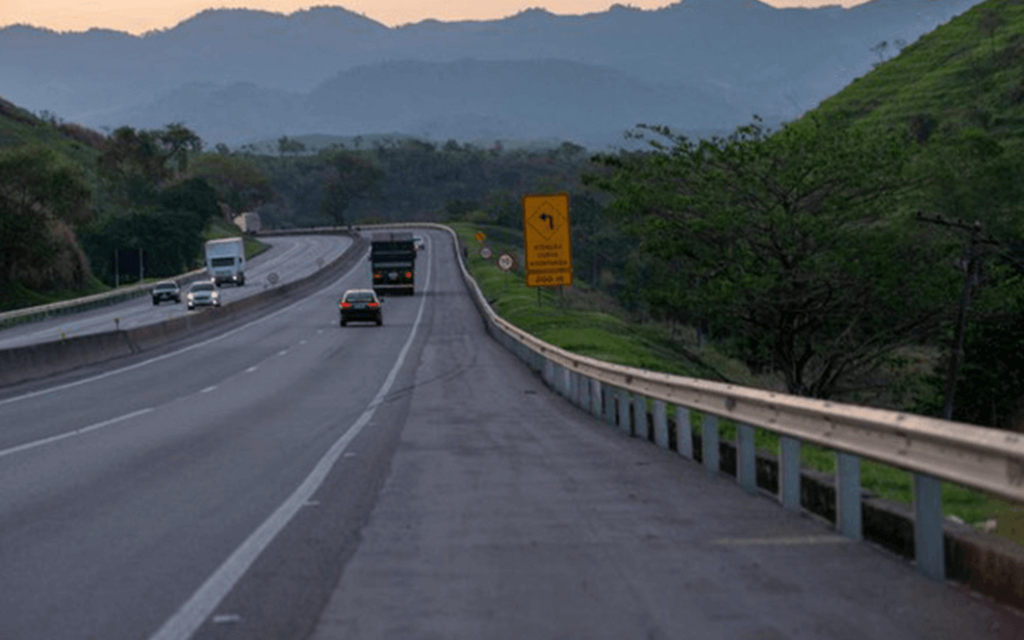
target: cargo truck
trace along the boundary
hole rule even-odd
[[[258,213],[252,212],[244,212],[234,218],[234,224],[239,227],[242,232],[247,234],[254,235],[258,233],[261,229],[261,221]]]
[[[206,267],[211,277],[217,285],[225,283],[230,283],[243,287],[245,283],[245,254],[243,238],[237,237],[207,241],[205,245]]]
[[[409,232],[378,232],[371,237],[371,251],[370,256],[373,290],[379,294],[396,293],[414,294],[416,250],[413,235]]]

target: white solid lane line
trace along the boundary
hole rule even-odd
[[[423,316],[427,296],[422,295],[419,309],[408,338],[389,374],[373,399],[358,419],[332,446],[316,465],[311,473],[292,495],[274,511],[268,519],[250,535],[173,616],[152,636],[149,640],[188,640],[211,615],[259,556],[302,508],[309,503],[333,467],[349,445],[372,419],[376,410],[390,391],[413,343]],[[433,262],[429,261],[424,293],[429,287]]]
[[[0,450],[0,458],[16,453],[21,452],[94,431],[153,411],[153,408],[147,408],[72,431],[16,446],[5,450]]]

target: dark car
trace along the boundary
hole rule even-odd
[[[382,325],[382,301],[372,289],[354,289],[346,291],[339,301],[340,325],[344,327],[349,321],[360,321],[375,322],[378,326]]]
[[[181,303],[181,294],[179,286],[173,281],[163,281],[157,283],[151,291],[153,304],[156,305],[163,301],[172,301],[176,303]]]

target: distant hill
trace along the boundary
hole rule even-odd
[[[648,84],[610,68],[558,60],[540,60],[511,62],[466,60],[451,63],[393,62],[358,67],[341,73],[306,94],[264,89],[250,83],[227,86],[187,84],[150,103],[113,113],[111,119],[153,129],[172,121],[203,123],[199,132],[215,131],[232,141],[311,133],[352,136],[367,132],[396,133],[443,140],[563,138],[598,148],[609,141],[609,132],[617,136],[640,122],[671,122],[684,113],[689,129],[709,133],[752,114],[739,112],[722,93]]]
[[[249,10],[209,10],[170,29],[138,37],[105,30],[63,34],[22,26],[0,29],[0,85],[8,98],[35,111],[46,110],[93,127],[158,126],[181,120],[211,143],[236,144],[286,133],[428,133],[437,139],[488,136],[554,135],[593,144],[620,141],[624,128],[652,118],[682,130],[699,133],[709,126],[728,129],[757,113],[772,121],[794,118],[920,36],[976,4],[979,0],[875,0],[848,10],[837,7],[779,10],[754,0],[688,0],[649,12],[617,5],[604,12],[562,17],[533,9],[502,20],[446,23],[429,20],[392,29],[345,9],[322,7],[285,15]],[[431,107],[417,114],[419,103]]]

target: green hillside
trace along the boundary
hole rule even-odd
[[[947,262],[960,265],[956,297],[947,303],[952,311],[960,305],[964,283],[963,264],[971,265],[969,309],[964,318],[964,350],[953,413],[958,420],[1024,431],[1024,123],[1024,3],[1020,0],[987,0],[926,36],[819,106],[818,113],[850,120],[856,128],[879,135],[887,131],[906,131],[914,155],[901,208],[906,220],[919,212],[940,224],[918,222],[915,227],[938,227],[954,244]],[[936,379],[949,373],[957,326],[951,320],[938,345],[944,355],[938,364]],[[937,412],[942,404],[938,397],[930,405],[913,407]],[[977,226],[976,244],[971,245],[971,226]]]
[[[208,182],[188,174],[188,159],[201,151],[201,141],[194,133],[177,123],[151,132],[123,126],[108,136],[47,114],[35,115],[0,98],[0,311],[96,293],[116,283],[114,257],[132,249],[146,252],[146,273],[154,277],[168,277],[194,268],[200,253],[207,223],[223,217],[214,188]]]
[[[987,0],[907,47],[898,56],[878,65],[875,69],[820,105],[817,112],[848,117],[865,126],[883,128],[907,126],[922,144],[972,127],[984,130],[1008,146],[1019,147],[1024,137],[1024,4],[1018,0]]]
[[[57,118],[43,119],[7,101],[0,97],[0,149],[30,144],[36,144],[48,147],[85,167],[90,167],[94,165],[104,141],[102,134],[74,124],[60,122]]]

